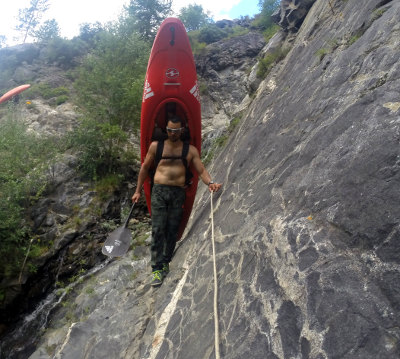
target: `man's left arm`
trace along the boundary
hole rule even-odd
[[[210,192],[215,192],[219,190],[221,188],[222,184],[216,183],[213,182],[211,177],[209,173],[206,169],[200,158],[199,152],[198,151],[194,146],[190,146],[190,152],[192,156],[192,162],[195,169],[199,175],[200,179],[208,186]]]

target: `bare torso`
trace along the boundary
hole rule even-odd
[[[154,183],[167,185],[174,186],[185,187],[186,170],[181,158],[183,146],[183,144],[180,140],[178,143],[172,143],[168,140],[164,142],[164,148],[163,152],[162,157],[179,157],[176,159],[161,159],[157,167],[156,172],[154,178]],[[187,157],[188,164],[191,160],[191,155],[190,150]]]
[[[184,187],[186,178],[186,170],[181,158],[183,146],[183,142],[180,139],[181,132],[176,130],[181,130],[181,124],[169,121],[167,130],[168,134],[168,138],[164,143],[163,157],[177,157],[177,159],[164,159],[159,161],[154,178],[154,183],[175,186]],[[204,166],[200,158],[200,154],[195,146],[190,145],[187,157],[187,163],[191,165],[200,178],[205,184],[209,186],[209,190],[213,192],[218,191],[222,184],[213,183],[210,175]],[[139,172],[137,189],[132,197],[132,202],[137,202],[140,197],[140,191],[145,181],[149,174],[155,159],[157,150],[157,142],[152,142],[147,153],[141,168]]]

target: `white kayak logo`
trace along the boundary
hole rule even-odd
[[[171,79],[175,79],[175,78],[179,77],[179,71],[177,69],[173,68],[168,68],[170,69],[167,69],[166,73],[165,73],[167,77]]]
[[[106,251],[109,253],[111,253],[114,247],[115,246],[105,246]]]
[[[154,92],[153,92],[149,83],[146,78],[145,84],[143,98],[143,102],[145,102],[145,100],[153,96],[154,96]]]
[[[196,98],[199,103],[200,103],[200,94],[197,82],[197,80],[195,84],[193,87],[190,91],[191,94]]]

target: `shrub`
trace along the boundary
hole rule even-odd
[[[263,32],[264,39],[265,39],[267,43],[280,29],[280,26],[279,26],[275,24],[269,27],[265,30]]]
[[[258,67],[257,76],[260,78],[265,78],[273,67],[274,66],[279,62],[284,59],[289,51],[289,49],[285,49],[279,48],[265,56],[264,58],[260,60]]]
[[[45,62],[57,64],[65,69],[69,69],[75,67],[77,64],[77,59],[82,56],[87,52],[88,46],[84,41],[78,38],[74,38],[73,40],[69,40],[57,37],[50,40],[41,55],[42,58]]]
[[[56,98],[61,96],[65,96],[69,94],[69,90],[67,88],[63,87],[52,88],[49,84],[45,83],[41,83],[39,84],[35,84],[30,87],[26,92],[26,94],[33,98],[34,97],[39,97],[39,96],[47,100],[52,98]]]
[[[319,59],[319,61],[323,61],[322,60],[330,51],[326,48],[322,48],[318,50],[317,50],[315,54],[316,54],[316,55]]]
[[[127,133],[123,131],[119,125],[114,125],[110,123],[100,123],[95,119],[83,118],[78,128],[68,136],[70,143],[76,150],[80,151],[79,162],[79,168],[87,178],[97,180],[103,176],[118,171],[121,164],[121,160],[124,150],[123,145],[127,139]]]
[[[202,28],[200,31],[198,39],[201,42],[208,44],[219,41],[227,36],[226,32],[216,26],[216,25],[211,24]]]
[[[122,182],[123,178],[123,176],[116,174],[110,174],[100,179],[96,184],[96,190],[98,194],[99,198],[103,200],[109,198],[109,196],[115,192],[120,186]]]
[[[57,96],[56,103],[57,106],[62,104],[68,101],[68,97],[67,95],[63,95],[58,97]]]

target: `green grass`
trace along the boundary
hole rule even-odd
[[[374,21],[381,17],[387,10],[387,8],[383,8],[385,9],[377,9],[373,11],[372,15],[371,20]]]
[[[290,50],[291,49],[286,49],[278,48],[265,56],[264,58],[259,61],[257,73],[257,77],[264,79],[269,73],[275,65],[284,59]]]
[[[268,41],[281,29],[280,26],[275,24],[275,25],[272,26],[266,29],[263,33],[264,39],[265,37],[266,42],[270,42]]]
[[[52,88],[49,84],[45,83],[41,83],[39,84],[35,84],[30,87],[26,92],[26,95],[32,97],[41,97],[44,99],[48,100],[54,98],[58,98],[64,96],[68,98],[69,90],[66,88],[61,86],[61,87]]]
[[[318,50],[315,53],[316,56],[318,57],[319,61],[322,61],[325,56],[330,53],[330,50],[326,48],[322,48]]]
[[[102,178],[97,181],[95,187],[97,194],[101,200],[105,200],[106,199],[116,191],[120,186],[122,182],[123,178],[123,176],[118,174],[109,174]]]
[[[239,124],[243,114],[239,114],[233,118],[228,127],[221,136],[218,137],[214,142],[209,151],[208,151],[203,159],[203,163],[207,166],[212,160],[219,149],[225,146],[230,136],[238,125]]]

